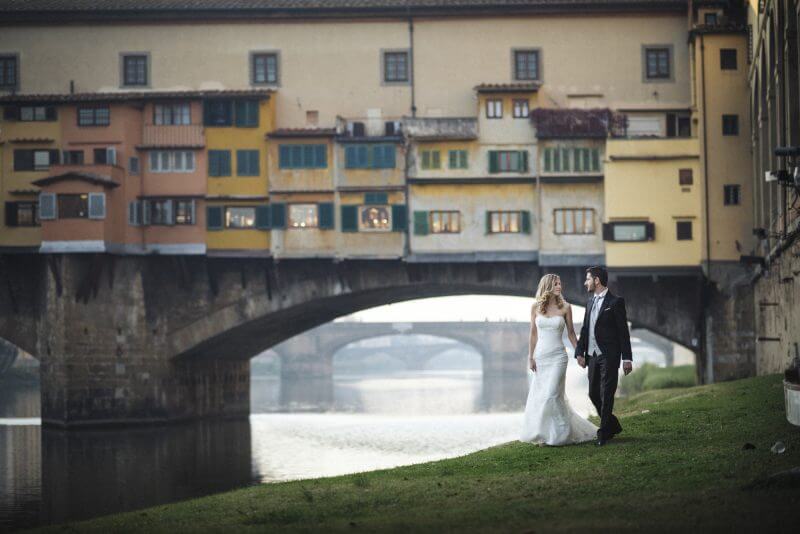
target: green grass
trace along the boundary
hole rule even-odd
[[[645,364],[635,369],[629,376],[621,376],[619,388],[624,395],[630,395],[644,391],[657,389],[690,387],[696,385],[696,369],[694,365],[687,365],[662,368],[652,364]]]
[[[686,531],[797,530],[800,485],[795,482],[786,487],[764,486],[747,490],[749,483],[800,464],[800,431],[785,420],[782,384],[779,375],[690,388],[648,391],[617,403],[625,431],[603,449],[590,444],[543,448],[515,441],[454,459],[361,474],[257,486],[178,503],[48,529],[54,532],[98,532],[293,531],[394,531],[523,532],[604,530]],[[789,448],[780,456],[768,450],[776,440],[783,440]],[[744,443],[752,443],[756,449],[743,450]]]

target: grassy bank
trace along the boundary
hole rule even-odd
[[[687,365],[661,368],[653,364],[645,364],[636,368],[630,375],[622,377],[619,384],[620,392],[625,395],[631,395],[645,391],[658,389],[690,387],[696,385],[696,367],[692,365]]]
[[[70,525],[66,530],[80,532],[143,531],[178,532],[234,530],[339,531],[562,531],[598,529],[663,531],[750,530],[796,530],[800,490],[798,483],[748,485],[773,473],[800,465],[800,430],[785,421],[781,377],[769,376],[709,386],[649,391],[618,403],[625,432],[603,449],[590,444],[551,448],[513,442],[458,458],[370,473],[259,486],[174,504]],[[780,456],[769,451],[775,440],[783,440],[789,449]],[[60,532],[66,529],[60,525],[49,530]],[[756,448],[742,449],[747,442]]]

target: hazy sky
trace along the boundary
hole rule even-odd
[[[341,318],[338,320],[349,320],[354,319],[369,322],[389,322],[436,321],[500,321],[504,320],[519,321],[529,321],[533,298],[479,295],[465,295],[423,299],[387,305],[365,310]],[[584,307],[573,306],[573,317],[576,322],[583,319]]]

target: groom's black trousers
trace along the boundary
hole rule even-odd
[[[612,413],[615,394],[618,382],[618,367],[613,360],[610,364],[604,356],[590,355],[587,362],[589,383],[589,396],[599,415],[601,423],[598,432],[598,438],[608,439],[622,429],[618,419]]]

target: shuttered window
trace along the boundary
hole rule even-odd
[[[345,168],[396,168],[396,147],[392,144],[357,144],[357,145],[345,145]]]
[[[5,202],[5,224],[9,227],[24,227],[39,226],[38,206],[38,202],[31,202],[20,201],[16,202]]]
[[[260,174],[259,155],[259,150],[237,150],[237,176],[257,176]]]
[[[341,215],[341,232],[358,232],[358,206],[354,205],[343,205],[340,207]]]
[[[259,102],[256,100],[237,100],[235,103],[235,125],[238,127],[258,127],[259,123]]]
[[[450,150],[448,154],[449,168],[454,169],[467,169],[468,167],[467,150]]]
[[[208,150],[208,175],[214,177],[231,176],[231,152],[228,150]]]
[[[508,172],[527,172],[528,168],[528,151],[489,151],[489,173]]]
[[[327,145],[323,144],[283,144],[279,146],[279,168],[284,169],[319,168],[327,168]]]

